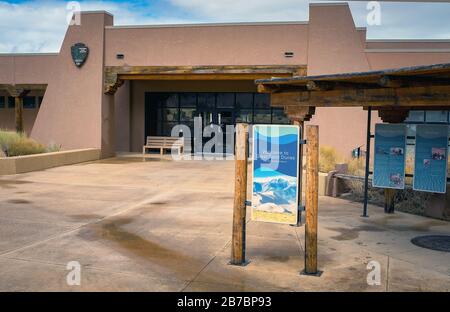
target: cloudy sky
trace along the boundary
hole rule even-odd
[[[214,22],[287,21],[299,20],[304,21],[308,20],[308,3],[322,1],[294,0],[136,0],[122,1],[108,0],[106,1],[79,1],[82,10],[105,10],[115,14],[115,25],[133,25]],[[69,1],[51,0],[28,0],[4,1],[0,0],[0,53],[35,52],[58,52],[67,27],[66,17],[68,12],[67,5]],[[394,39],[402,38],[437,39],[450,39],[450,3],[430,3],[380,2],[381,10],[381,25],[367,26],[367,2],[357,1],[349,3],[357,26],[363,26],[368,27],[368,38],[373,39],[389,38]]]

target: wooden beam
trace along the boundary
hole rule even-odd
[[[306,215],[305,234],[305,273],[314,275],[318,273],[317,254],[317,241],[318,219],[318,193],[319,149],[319,126],[306,126],[306,133],[307,142],[306,153],[306,203],[305,210]]]
[[[108,94],[114,94],[118,88],[122,85],[124,80],[248,80],[265,79],[275,77],[291,77],[295,75],[306,75],[306,65],[247,65],[243,66],[237,65],[226,66],[220,65],[215,66],[109,66],[105,68],[105,83],[104,92]]]
[[[312,91],[272,93],[271,98],[272,106],[278,107],[299,105],[302,106],[327,107],[346,107],[369,106],[393,106],[397,107],[402,106],[408,107],[423,106],[450,106],[450,86],[436,86],[432,87],[413,87],[393,89],[388,88],[372,89],[333,90],[329,91]]]
[[[306,85],[307,90],[314,91],[325,91],[329,90],[334,89],[334,86],[332,82],[322,81],[308,81]]]
[[[378,110],[378,114],[382,121],[386,123],[401,123],[405,121],[409,114],[409,110],[407,109],[395,108],[397,109],[384,109],[382,108]]]
[[[246,74],[241,74],[120,74],[119,77],[122,80],[252,80],[252,81],[257,79],[268,78],[272,76],[271,74]],[[288,76],[291,74],[277,74],[280,76]]]
[[[24,96],[21,94],[25,92],[36,91],[45,91],[48,85],[44,84],[0,84],[0,90],[2,90],[7,91],[9,95],[14,97],[17,96]]]
[[[392,76],[386,75],[381,77],[378,83],[380,86],[388,88],[416,87],[422,87],[445,86],[450,86],[450,79],[448,78],[422,77],[424,76],[415,77],[403,76]]]
[[[245,265],[245,252],[246,230],[246,211],[247,189],[248,145],[248,124],[236,124],[236,136],[235,159],[235,191],[234,198],[233,221],[231,255],[231,259],[230,263],[234,265]]]
[[[309,121],[315,113],[315,107],[305,106],[288,106],[284,108],[284,110],[286,114],[289,118],[290,120],[302,122]]]

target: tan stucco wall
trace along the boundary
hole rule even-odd
[[[130,91],[130,87],[131,83],[128,81],[126,81],[123,86],[119,88],[115,96],[115,123],[116,143],[115,147],[116,151],[125,152],[130,152],[130,114],[131,110],[130,101],[131,97]]]
[[[57,54],[41,55],[25,55],[17,54],[19,55],[0,54],[0,84],[44,84],[49,82],[54,73],[53,71],[57,65]]]
[[[90,13],[81,15],[81,26],[74,25],[69,27],[54,67],[49,69],[52,73],[48,83],[45,97],[35,123],[31,136],[42,143],[55,142],[62,145],[63,149],[90,148],[102,148],[102,133],[109,133],[103,129],[103,121],[108,118],[102,115],[107,98],[103,93],[104,40],[104,27],[112,24],[112,17],[103,13]],[[76,68],[71,57],[71,46],[78,42],[86,43],[90,50],[88,59],[82,68]]]
[[[214,65],[250,65],[307,64],[307,25],[301,24],[282,24],[280,25],[243,25],[201,26],[165,27],[137,28],[107,28],[106,33],[106,65],[111,66],[120,66],[124,65],[139,66]],[[295,56],[291,58],[286,58],[283,53],[288,51],[294,52]],[[118,53],[125,55],[125,60],[119,60],[115,58]]]

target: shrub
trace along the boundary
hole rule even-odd
[[[0,131],[0,147],[5,153],[8,157],[27,155],[44,153],[47,151],[45,146],[29,138],[23,133],[17,133],[9,131]]]
[[[13,142],[9,145],[8,152],[8,156],[12,157],[15,156],[38,154],[45,153],[47,149],[43,145],[38,143],[33,140],[25,137],[21,139]]]
[[[21,134],[15,132],[0,130],[0,148],[4,151],[6,151],[9,145],[14,142],[18,140],[25,135]]]
[[[50,153],[55,152],[59,152],[61,150],[61,146],[54,143],[50,143],[47,147],[46,151]]]
[[[348,165],[348,173],[351,175],[360,176],[364,176],[365,174],[365,158],[354,158],[356,159],[351,159],[346,162]]]
[[[327,173],[334,170],[336,165],[340,160],[341,158],[335,148],[328,146],[321,146],[320,149],[319,170],[322,172]]]

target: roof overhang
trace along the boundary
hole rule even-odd
[[[265,79],[274,77],[283,78],[287,78],[295,76],[305,75],[306,71],[306,65],[219,65],[217,66],[110,66],[105,68],[105,81],[104,92],[107,94],[114,94],[118,88],[127,80],[228,80],[246,80],[253,81],[256,79]]]
[[[262,79],[256,80],[258,91],[272,94],[272,106],[279,106],[348,107],[398,107],[434,109],[445,107],[450,107],[450,63],[423,66],[419,66],[373,71],[299,77]]]

